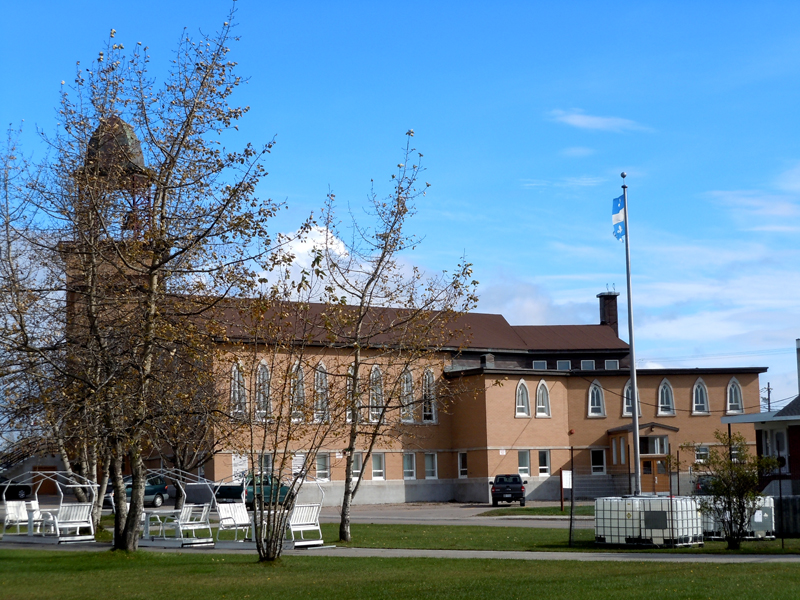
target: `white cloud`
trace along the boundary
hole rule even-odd
[[[779,175],[776,181],[776,185],[778,188],[791,193],[800,193],[800,162],[798,164]]]
[[[560,154],[567,157],[572,157],[577,158],[589,156],[594,154],[595,150],[591,148],[578,146],[579,147],[571,147],[565,148],[560,151]]]
[[[630,131],[649,131],[649,128],[642,125],[632,120],[619,117],[607,117],[590,115],[586,114],[580,109],[574,109],[567,111],[557,109],[550,112],[550,115],[553,120],[575,127],[583,129],[617,132]]]

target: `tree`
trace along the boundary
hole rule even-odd
[[[14,375],[31,374],[41,392],[18,399],[45,414],[46,434],[58,438],[67,466],[72,457],[91,457],[81,469],[90,477],[110,472],[118,509],[115,525],[115,548],[135,550],[143,501],[145,471],[143,461],[163,434],[165,420],[215,413],[192,403],[206,383],[191,376],[199,365],[213,363],[214,308],[224,299],[251,289],[251,260],[272,246],[265,225],[279,206],[255,197],[255,186],[264,173],[262,162],[273,143],[228,152],[219,141],[248,110],[228,103],[241,80],[228,56],[233,12],[217,34],[195,41],[183,34],[163,85],[158,86],[149,74],[148,48],[138,45],[128,54],[113,31],[105,48],[87,70],[78,66],[74,83],[62,90],[58,129],[53,136],[42,135],[52,152],[8,192],[3,224],[2,287],[8,296],[2,334],[3,351],[21,366]],[[126,514],[122,474],[123,460],[129,463],[133,478],[130,511]]]
[[[361,455],[361,468],[368,464],[375,448],[387,439],[400,435],[403,421],[415,421],[414,414],[423,411],[417,421],[435,421],[436,411],[445,407],[450,392],[444,381],[434,382],[433,371],[443,372],[442,348],[457,345],[464,335],[455,325],[458,317],[475,306],[477,298],[470,264],[463,259],[453,272],[427,277],[416,267],[408,267],[400,261],[402,253],[413,249],[422,241],[407,231],[407,222],[416,212],[415,201],[424,196],[429,183],[418,189],[422,155],[410,146],[414,131],[409,129],[403,158],[392,177],[392,190],[386,198],[380,198],[372,187],[365,219],[360,220],[351,215],[350,236],[343,236],[337,219],[335,195],[330,192],[323,214],[325,241],[322,250],[322,270],[326,273],[325,296],[329,304],[324,318],[329,338],[348,355],[344,365],[346,421],[345,479],[339,535],[342,541],[351,541],[350,509],[362,478],[354,478],[355,452],[360,443],[367,448]]]
[[[701,512],[710,515],[722,528],[729,549],[738,550],[744,537],[749,530],[749,525],[753,516],[760,505],[759,476],[772,471],[777,465],[774,459],[755,456],[749,453],[747,441],[741,433],[727,433],[717,430],[715,436],[719,446],[709,448],[708,456],[703,462],[696,464],[697,472],[707,479],[707,495],[698,497]]]

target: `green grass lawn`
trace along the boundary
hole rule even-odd
[[[306,598],[334,600],[435,598],[439,600],[486,598],[546,598],[550,600],[584,598],[598,600],[640,597],[650,600],[683,598],[740,599],[796,598],[800,583],[800,569],[795,565],[726,564],[722,565],[599,562],[582,564],[570,561],[542,562],[498,560],[339,558],[308,555],[285,557],[276,564],[259,564],[252,555],[215,555],[199,553],[141,553],[8,550],[0,550],[0,595],[5,600],[28,600],[110,598],[115,600],[164,598],[183,600],[270,598],[283,599]]]
[[[561,511],[560,507],[556,506],[542,507],[521,507],[512,507],[492,509],[477,515],[479,517],[519,516],[529,515],[530,516],[564,516],[569,517],[570,513],[569,507],[565,505],[565,510]],[[575,516],[594,516],[594,505],[577,505],[574,510]]]

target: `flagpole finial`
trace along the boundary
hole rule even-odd
[[[624,180],[625,179],[627,175],[624,171],[623,173],[622,171],[621,176]]]

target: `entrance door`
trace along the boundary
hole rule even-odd
[[[667,470],[667,460],[666,456],[660,457],[654,457],[641,458],[641,477],[642,493],[669,492],[669,476]]]

